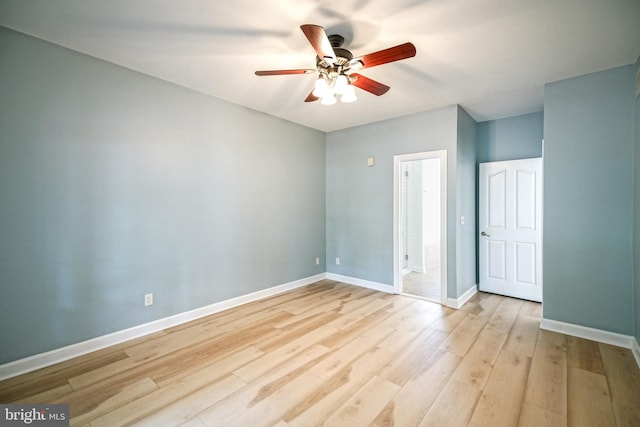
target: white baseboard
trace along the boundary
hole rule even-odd
[[[611,345],[629,349],[631,350],[638,366],[640,369],[640,347],[635,337],[617,333],[596,329],[569,323],[562,322],[548,319],[542,319],[540,326],[541,329],[560,333]]]
[[[640,368],[640,345],[637,339],[634,337],[631,350],[633,354],[636,361],[638,367]]]
[[[234,307],[271,296],[313,283],[326,278],[326,273],[312,276],[226,300],[157,320],[67,346],[0,365],[0,381],[95,351],[120,343],[169,328]]]
[[[376,282],[369,281],[352,277],[331,273],[326,273],[326,279],[333,280],[366,288],[378,291],[389,293],[394,293],[394,288],[392,285],[388,285]]]
[[[474,285],[464,293],[457,299],[451,298],[447,298],[447,306],[452,308],[459,309],[475,295],[478,291],[478,285]]]

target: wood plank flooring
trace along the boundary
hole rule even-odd
[[[640,372],[629,350],[538,329],[542,312],[539,304],[488,294],[479,293],[459,311],[402,295],[391,295],[327,280],[223,312],[33,372],[0,382],[0,403],[69,403],[72,426],[275,426],[280,427],[345,426],[640,426]]]

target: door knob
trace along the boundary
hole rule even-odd
[[[491,236],[486,233],[487,232],[482,231],[481,234],[481,236],[485,237],[489,237]]]

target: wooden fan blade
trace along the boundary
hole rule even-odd
[[[265,76],[280,75],[303,74],[308,74],[317,72],[317,70],[311,69],[293,69],[289,70],[271,70],[257,71],[254,73],[258,76]]]
[[[313,94],[313,90],[312,93],[311,91],[307,97],[304,102],[314,102],[320,99],[320,98],[314,95]]]
[[[325,32],[323,27],[317,25],[305,24],[300,26],[300,27],[319,57],[329,64],[333,64],[336,60],[336,56],[332,46]]]
[[[354,59],[352,62],[359,61],[364,65],[359,69],[368,68],[380,65],[416,56],[416,49],[414,45],[408,42],[397,46],[371,53]]]
[[[351,82],[352,85],[371,93],[378,96],[385,94],[390,88],[390,87],[383,84],[374,80],[359,74],[352,74],[349,76],[357,78]]]

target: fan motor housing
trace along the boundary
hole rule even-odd
[[[343,66],[349,63],[353,58],[353,54],[348,50],[341,47],[345,40],[343,36],[335,34],[327,36],[330,42],[336,56],[336,60],[334,66]],[[323,60],[325,59],[317,57],[317,66],[323,68],[328,68],[332,66]]]
[[[337,34],[333,34],[328,36],[327,37],[331,45],[334,49],[342,46],[345,40],[343,36]]]

